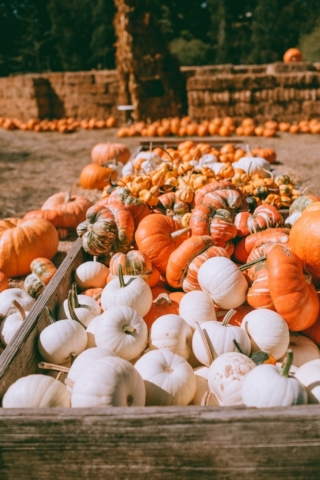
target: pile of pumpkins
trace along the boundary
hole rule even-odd
[[[64,134],[67,133],[71,133],[79,129],[91,130],[96,129],[115,128],[117,123],[115,116],[111,116],[106,119],[102,119],[94,118],[78,120],[72,117],[57,119],[51,119],[53,120],[45,119],[41,120],[36,118],[32,118],[28,120],[24,121],[16,118],[0,117],[0,127],[6,130],[13,130],[17,129],[25,131],[46,132],[57,131]]]
[[[130,190],[131,195],[144,201],[151,207],[165,209],[179,215],[189,214],[194,205],[194,200],[197,190],[205,186],[209,189],[220,180],[229,181],[243,193],[251,211],[263,204],[269,204],[279,208],[288,208],[303,193],[294,186],[288,176],[284,176],[276,172],[276,152],[270,148],[256,148],[251,151],[248,145],[227,143],[220,148],[216,148],[205,142],[196,143],[190,140],[178,144],[177,149],[171,148],[163,149],[158,147],[147,151],[141,151],[134,158],[130,158],[130,152],[124,144],[98,144],[92,149],[91,156],[92,162],[85,166],[80,173],[79,182],[82,188],[103,190],[102,197],[108,196],[111,191],[120,186]]]
[[[164,152],[168,158],[154,159],[160,152],[148,152],[154,156],[120,161],[120,152],[111,164],[132,170],[130,180],[110,184],[99,201],[89,207],[76,229],[85,250],[93,258],[77,267],[74,282],[55,319],[49,310],[50,324],[38,336],[38,349],[43,361],[40,368],[57,371],[67,376],[63,382],[43,374],[29,375],[18,380],[9,387],[3,398],[3,408],[56,406],[71,407],[167,405],[211,405],[220,406],[243,405],[250,407],[286,406],[320,401],[320,322],[318,289],[320,284],[320,199],[311,195],[297,195],[290,207],[291,222],[286,223],[277,206],[263,201],[256,208],[233,179],[215,176],[194,188],[191,178],[195,166],[188,170],[189,181],[182,186],[177,179],[187,174],[182,170],[177,176],[168,174],[190,162],[175,161],[173,152]],[[143,189],[140,170],[152,185]],[[291,184],[276,177],[272,180],[279,186]],[[151,196],[155,189],[159,193],[154,206]],[[219,152],[220,158],[235,152]],[[250,176],[250,170],[234,173]],[[135,174],[139,178],[134,195]],[[270,178],[270,168],[267,172],[261,179]],[[95,152],[102,153],[101,145]]]
[[[149,137],[164,137],[173,135],[181,137],[196,136],[204,137],[217,135],[227,137],[234,135],[241,136],[260,136],[268,138],[277,136],[279,132],[286,132],[294,134],[301,133],[309,133],[316,134],[320,133],[320,121],[315,118],[309,120],[305,119],[298,122],[291,123],[283,121],[268,120],[262,125],[257,124],[253,118],[249,117],[245,118],[238,122],[231,117],[217,118],[209,119],[198,122],[194,121],[191,117],[186,116],[181,119],[177,117],[173,118],[165,118],[149,123],[141,121],[135,122],[130,125],[120,127],[117,133],[118,138],[138,136]]]

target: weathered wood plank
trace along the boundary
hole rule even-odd
[[[320,416],[318,406],[307,406],[259,410],[239,408],[218,408],[195,407],[83,409],[29,410],[4,410],[0,418],[0,477],[7,479],[53,479],[88,478],[93,475],[97,479],[120,479],[127,478],[144,479],[148,476],[153,479],[200,479],[209,478],[234,480],[240,475],[256,479],[319,479]]]
[[[64,260],[47,288],[39,298],[28,316],[16,335],[11,344],[8,345],[0,357],[0,399],[12,383],[20,377],[33,373],[38,372],[37,366],[41,359],[38,354],[37,345],[37,341],[39,334],[49,323],[44,312],[44,307],[47,306],[54,312],[67,296],[70,285],[73,280],[74,272],[78,265],[83,262],[85,256],[82,246],[82,242],[79,238],[72,249]]]

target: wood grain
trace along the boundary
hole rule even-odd
[[[57,479],[64,480],[76,478],[115,479],[202,479],[209,478],[229,480],[244,478],[267,480],[290,479],[310,480],[319,478],[320,417],[318,406],[293,407],[259,410],[238,408],[185,407],[84,409],[3,410],[0,420],[0,479]]]
[[[25,321],[15,336],[12,342],[8,345],[0,356],[0,399],[12,383],[21,377],[33,373],[39,373],[37,366],[41,359],[38,353],[37,342],[39,334],[49,323],[48,319],[44,311],[44,307],[48,306],[54,314],[54,312],[67,296],[71,284],[73,280],[74,270],[85,260],[85,253],[82,248],[82,240],[79,238],[59,268],[48,287],[38,299]]]

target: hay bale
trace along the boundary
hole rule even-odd
[[[279,74],[275,77],[278,86],[285,88],[291,87],[302,88],[316,88],[320,87],[320,73],[316,72],[297,72],[299,73],[283,74]]]
[[[281,62],[277,62],[272,64],[267,65],[267,74],[275,75],[279,73],[291,73],[300,72],[315,71],[316,69],[313,63],[309,62],[299,62],[287,63]]]

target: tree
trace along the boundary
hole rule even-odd
[[[113,0],[98,0],[96,5],[93,9],[93,28],[90,46],[92,53],[92,65],[104,69],[115,68],[115,34],[113,22],[116,9]]]

